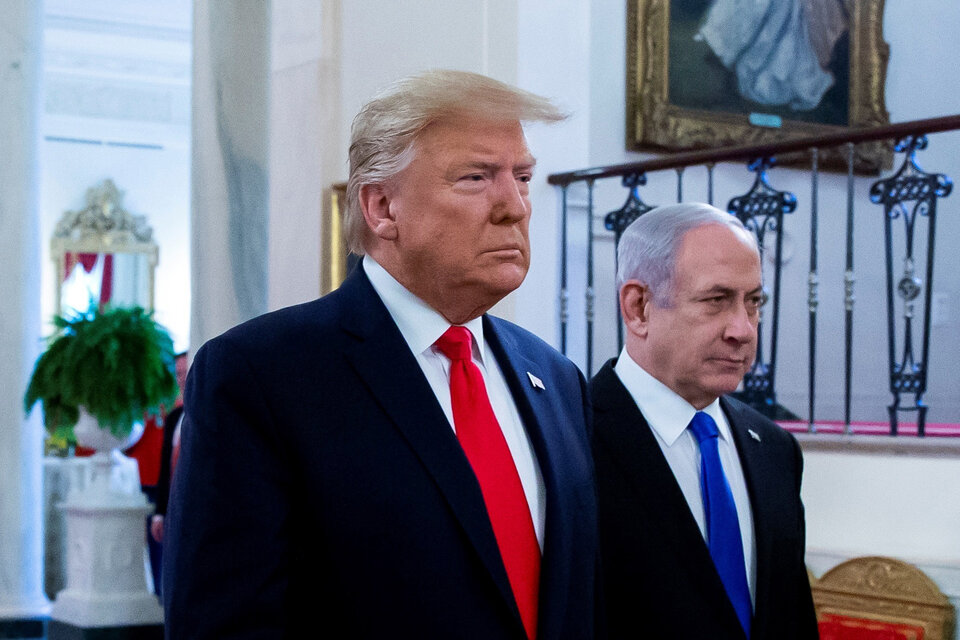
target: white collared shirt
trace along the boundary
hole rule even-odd
[[[705,540],[707,536],[705,515],[700,487],[700,449],[695,437],[687,428],[697,410],[685,400],[642,368],[632,359],[624,348],[617,361],[615,371],[647,421],[678,483]],[[720,460],[736,505],[744,552],[747,578],[752,600],[755,604],[756,565],[754,527],[748,491],[729,423],[717,400],[701,410],[713,417],[719,432],[718,448]]]
[[[449,422],[455,432],[449,381],[450,360],[433,345],[451,325],[443,316],[404,287],[370,256],[364,256],[361,264],[374,289],[380,297],[415,357]],[[545,519],[545,488],[534,450],[499,365],[490,352],[484,337],[482,320],[480,316],[464,324],[473,336],[473,361],[481,372],[492,407],[516,466],[531,514],[536,535],[542,551]]]

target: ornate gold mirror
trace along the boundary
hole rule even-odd
[[[56,267],[56,314],[60,315],[71,310],[86,311],[91,304],[119,306],[140,306],[146,309],[154,309],[154,274],[158,259],[158,249],[145,216],[132,214],[122,207],[123,193],[108,179],[100,184],[88,189],[86,195],[86,207],[78,211],[66,211],[57,225],[51,240],[51,255]]]

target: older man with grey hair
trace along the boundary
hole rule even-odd
[[[644,637],[683,640],[814,640],[819,636],[804,561],[804,514],[800,496],[802,458],[796,439],[758,413],[727,395],[735,390],[755,359],[760,308],[764,302],[760,257],[755,239],[734,216],[705,204],[690,203],[657,208],[638,218],[623,234],[618,249],[618,289],[627,342],[619,357],[607,363],[590,383],[594,409],[594,455],[597,475],[603,584],[611,638]]]
[[[535,162],[525,143],[522,122],[560,120],[562,116],[549,101],[477,74],[438,70],[400,81],[363,108],[353,125],[346,225],[350,247],[364,258],[338,290],[322,299],[256,318],[207,343],[196,355],[187,389],[180,459],[168,511],[164,594],[169,638],[281,638],[300,634],[355,638],[589,639],[594,637],[597,547],[595,491],[587,430],[586,383],[575,366],[533,335],[485,312],[522,283],[529,266],[529,187]]]

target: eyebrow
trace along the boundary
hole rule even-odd
[[[482,160],[468,160],[454,166],[458,170],[466,169],[497,170],[501,169],[504,165],[498,162],[494,162]],[[533,170],[536,165],[536,159],[531,156],[529,158],[512,166],[512,170]]]
[[[716,285],[702,292],[700,295],[721,294],[728,296],[737,295],[737,290],[720,285]],[[762,284],[746,292],[746,295],[749,295],[763,292],[763,288]]]

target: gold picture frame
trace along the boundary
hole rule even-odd
[[[811,111],[791,110],[789,106],[765,107],[756,111],[746,108],[758,104],[744,97],[743,79],[749,72],[727,67],[719,54],[696,58],[711,45],[699,29],[706,24],[707,13],[728,0],[705,2],[680,1],[674,7],[669,0],[628,0],[627,87],[627,148],[635,150],[684,150],[768,143],[853,128],[877,126],[890,123],[884,94],[889,48],[882,35],[883,0],[837,0],[834,9],[843,13],[846,30],[832,29],[841,35],[828,55],[836,73],[823,72],[835,82]],[[892,166],[892,142],[872,142],[858,145],[855,152],[856,171],[871,174]],[[821,167],[846,167],[844,150],[836,148],[821,153]],[[736,37],[737,29],[718,32],[722,38]],[[728,11],[726,24],[744,19]],[[722,78],[723,73],[732,74],[732,78]],[[714,64],[697,64],[698,59]],[[802,4],[804,0],[783,0]],[[684,82],[691,88],[682,92]],[[848,82],[840,82],[846,73]],[[729,96],[731,90],[741,95]],[[828,95],[834,103],[826,104]]]
[[[339,287],[345,278],[351,265],[350,256],[343,233],[343,209],[346,199],[346,183],[336,183],[325,190],[321,224],[321,271],[320,275],[321,295],[329,293]]]

